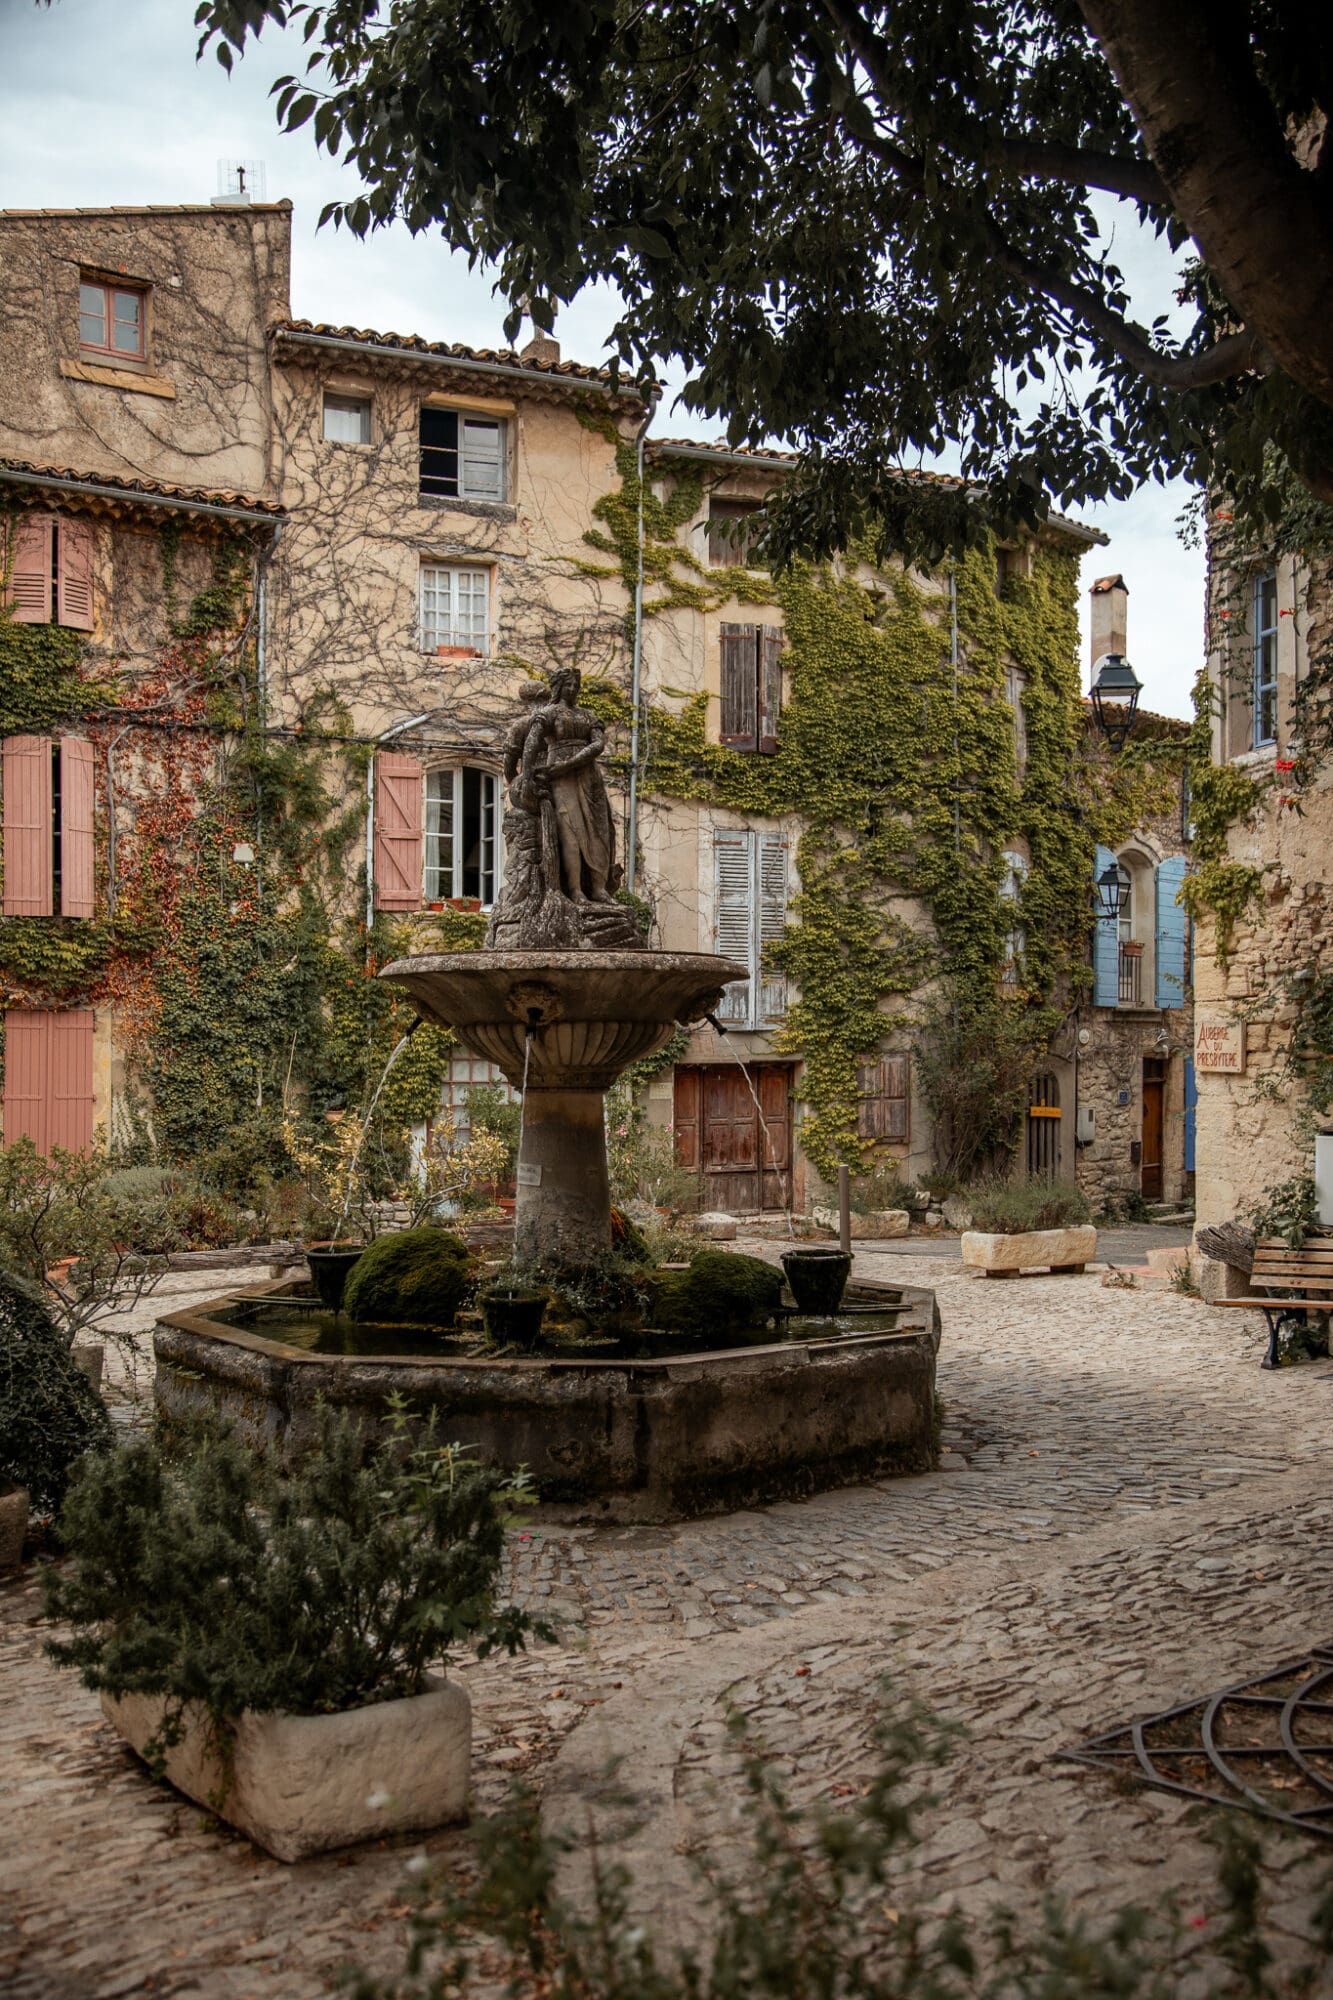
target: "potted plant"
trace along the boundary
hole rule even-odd
[[[781,1260],[788,1285],[799,1310],[809,1315],[830,1317],[837,1313],[850,1272],[852,1261],[851,1253],[830,1246],[808,1245],[783,1252]]]
[[[1026,1269],[1079,1272],[1095,1257],[1097,1237],[1086,1198],[1074,1187],[1037,1183],[995,1180],[980,1183],[966,1191],[973,1226],[961,1236],[961,1252],[964,1265],[982,1270],[987,1277],[1014,1277]]]
[[[310,1204],[305,1229],[305,1255],[311,1279],[320,1302],[333,1311],[340,1310],[347,1280],[364,1250],[369,1233],[369,1188],[360,1159],[367,1126],[360,1117],[337,1114],[326,1120],[327,1132],[315,1136],[299,1128],[290,1116],[283,1117],[283,1136],[287,1150],[305,1185]]]
[[[450,1646],[467,1639],[481,1655],[553,1635],[515,1607],[493,1604],[508,1519],[532,1498],[524,1482],[481,1468],[456,1446],[405,1449],[399,1413],[369,1456],[354,1417],[325,1410],[317,1450],[287,1478],[221,1431],[200,1431],[188,1457],[167,1460],[153,1440],[136,1440],[80,1468],[60,1520],[71,1561],[45,1577],[47,1612],[70,1627],[47,1651],[101,1694],[103,1711],[149,1767],[284,1861],[389,1833],[422,1830],[465,1816],[470,1760],[470,1704],[464,1688],[431,1670]]]
[[[533,1347],[539,1338],[550,1295],[547,1289],[535,1283],[517,1271],[505,1271],[494,1275],[477,1295],[486,1335],[497,1344]]]
[[[75,1465],[86,1452],[107,1449],[112,1435],[107,1412],[67,1344],[37,1286],[9,1272],[0,1272],[0,1571],[20,1562],[31,1509],[52,1513],[62,1501]]]

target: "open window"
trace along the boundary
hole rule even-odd
[[[508,426],[505,419],[424,405],[420,409],[420,493],[426,497],[466,499],[502,503],[508,498],[507,465]]]
[[[426,775],[424,879],[426,901],[477,900],[485,909],[496,903],[501,881],[501,830],[503,782],[495,772],[467,765],[433,770]]]

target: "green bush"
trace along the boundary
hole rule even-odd
[[[15,1483],[28,1489],[35,1508],[54,1510],[62,1501],[74,1467],[87,1451],[105,1450],[111,1442],[110,1422],[102,1402],[71,1356],[66,1339],[57,1328],[38,1288],[9,1273],[0,1272],[0,1484]]]
[[[429,1325],[451,1322],[466,1295],[473,1275],[467,1244],[458,1236],[439,1227],[425,1226],[382,1236],[368,1247],[350,1274],[344,1296],[344,1309],[354,1321]]]
[[[200,1704],[219,1735],[243,1711],[335,1712],[421,1692],[430,1665],[457,1643],[473,1643],[481,1656],[502,1645],[513,1654],[530,1634],[551,1636],[514,1606],[497,1609],[493,1601],[510,1513],[531,1499],[525,1483],[476,1466],[454,1446],[427,1445],[403,1454],[400,1416],[369,1458],[354,1418],[323,1409],[317,1450],[286,1478],[221,1431],[198,1433],[188,1456],[169,1463],[155,1442],[139,1439],[80,1467],[59,1521],[72,1561],[45,1576],[47,1614],[73,1629],[47,1649],[59,1663],[76,1667],[88,1688],[164,1699],[167,1715],[148,1751],[156,1767],[180,1735],[186,1705]]]
[[[756,1257],[714,1250],[699,1250],[692,1255],[688,1271],[653,1273],[648,1282],[652,1323],[702,1341],[712,1340],[769,1318],[780,1302],[783,1282],[782,1271]]]
[[[1014,1233],[1058,1229],[1088,1222],[1092,1213],[1086,1198],[1076,1188],[1042,1183],[994,1179],[975,1183],[962,1194],[971,1212],[971,1228],[984,1233]]]
[[[501,1138],[506,1150],[506,1160],[501,1178],[512,1178],[517,1157],[521,1134],[522,1110],[520,1103],[509,1097],[500,1082],[472,1086],[466,1092],[464,1102],[468,1126],[471,1131],[486,1130]]]

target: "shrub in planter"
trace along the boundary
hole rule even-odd
[[[54,1510],[63,1499],[75,1466],[86,1452],[106,1450],[112,1438],[107,1410],[70,1351],[67,1339],[57,1327],[37,1287],[10,1273],[0,1273],[0,1487],[15,1485],[27,1489],[34,1507]]]
[[[469,1641],[482,1657],[501,1645],[513,1654],[530,1634],[551,1635],[514,1606],[497,1609],[493,1600],[508,1516],[529,1499],[525,1483],[478,1467],[456,1446],[403,1448],[401,1415],[369,1458],[354,1420],[324,1411],[318,1450],[286,1479],[223,1432],[200,1431],[187,1458],[168,1461],[154,1442],[137,1440],[80,1467],[60,1520],[71,1563],[46,1575],[47,1614],[68,1623],[72,1633],[47,1648],[59,1663],[76,1667],[145,1758],[286,1859],[378,1831],[457,1816],[463,1795],[442,1780],[405,1819],[329,1821],[329,1804],[302,1799],[321,1782],[320,1723],[335,1724],[338,1802],[364,1816],[366,1797],[384,1782],[383,1744],[430,1715],[428,1668],[450,1648]],[[229,1811],[231,1791],[255,1780],[237,1761],[249,1749],[261,1760],[287,1753],[299,1782],[262,1768],[257,1775],[290,1823],[256,1827],[254,1811]],[[191,1772],[220,1776],[216,1797],[190,1783]],[[462,1690],[450,1690],[461,1711],[465,1785],[467,1704]],[[360,1769],[358,1741],[373,1766]]]
[[[467,1294],[472,1276],[470,1253],[462,1238],[439,1227],[424,1226],[381,1236],[366,1249],[347,1280],[343,1302],[345,1311],[356,1321],[430,1325],[451,1322]]]
[[[770,1316],[780,1303],[783,1280],[781,1271],[761,1259],[722,1251],[700,1250],[693,1255],[687,1271],[655,1273],[650,1282],[650,1308],[656,1325],[708,1342]]]
[[[1075,1187],[996,1179],[977,1182],[967,1189],[966,1198],[970,1209],[972,1231],[988,1234],[1016,1234],[1065,1228],[1091,1221],[1091,1209],[1085,1197]]]

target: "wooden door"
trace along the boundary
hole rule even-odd
[[[675,1124],[677,1156],[682,1165],[702,1171],[704,1208],[746,1213],[785,1207],[789,1201],[791,1160],[790,1065],[752,1064],[750,1071],[758,1106],[737,1064],[678,1067],[675,1073]]]
[[[1165,1060],[1158,1058],[1145,1058],[1143,1065],[1143,1081],[1141,1190],[1145,1201],[1159,1201],[1163,1200],[1163,1130],[1164,1126]]]
[[[1061,1162],[1061,1118],[1058,1079],[1051,1073],[1042,1073],[1032,1078],[1029,1085],[1027,1140],[1027,1171],[1030,1180],[1051,1183],[1058,1179]]]

